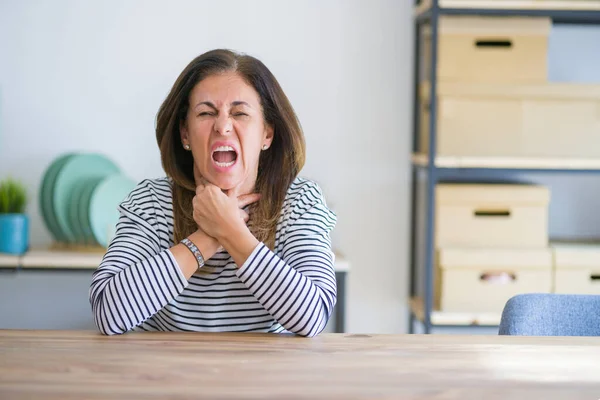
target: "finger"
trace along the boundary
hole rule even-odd
[[[196,177],[196,181],[197,185],[200,185],[205,186],[211,183],[207,180],[207,179],[200,175],[201,176]]]
[[[261,198],[261,194],[255,193],[251,194],[250,194],[239,196],[238,199],[238,204],[239,208],[243,208],[250,204],[257,202]]]
[[[217,186],[204,179],[203,179],[200,184],[196,187],[196,195],[208,190],[211,191],[222,191]]]
[[[246,224],[249,220],[249,214],[245,212],[246,211],[240,209],[240,215],[241,217],[244,221]]]

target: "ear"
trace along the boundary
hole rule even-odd
[[[182,145],[189,144],[189,135],[185,121],[182,121],[180,125],[180,137],[182,144]]]
[[[274,129],[271,125],[267,124],[265,127],[265,136],[263,141],[263,145],[267,145],[269,148],[271,145],[273,140],[274,134]]]

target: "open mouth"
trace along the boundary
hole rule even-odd
[[[237,153],[233,147],[229,146],[218,146],[212,153],[212,158],[214,162],[218,167],[225,168],[229,167],[234,165],[237,159]]]

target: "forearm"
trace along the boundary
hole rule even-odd
[[[142,323],[161,309],[184,290],[187,284],[170,252],[166,250],[157,254],[130,264],[126,264],[133,249],[125,247],[113,246],[94,276],[91,287],[90,298],[96,323],[101,332],[108,335],[123,333]]]
[[[287,330],[303,336],[315,336],[323,330],[330,316],[336,301],[336,294],[335,273],[333,267],[333,259],[327,253],[308,251],[299,254],[290,262],[286,262],[260,243],[237,272],[240,279],[269,313]]]
[[[190,277],[198,268],[197,260],[183,244],[178,244],[155,255],[150,243],[139,240],[134,245],[132,237],[124,237],[116,239],[93,278],[90,294],[90,298],[96,323],[101,332],[108,335],[127,332],[156,313],[184,290]],[[219,243],[201,232],[196,232],[189,237],[202,250],[208,260],[219,248]]]
[[[328,250],[323,248],[315,249],[309,246],[290,263],[285,262],[255,238],[245,225],[228,230],[218,239],[234,260],[239,269],[237,275],[268,312],[287,330],[303,336],[313,336],[322,331],[328,320],[336,300],[335,274],[333,267],[333,258],[329,257]]]
[[[189,249],[184,244],[178,243],[170,249],[180,269],[186,280],[189,280],[192,275],[198,270],[198,263],[195,257]],[[205,260],[210,259],[218,250],[220,246],[218,241],[199,230],[187,237],[191,241],[197,246]]]
[[[245,224],[231,229],[219,239],[219,241],[235,262],[238,268],[242,266],[258,245],[259,241],[255,238]]]

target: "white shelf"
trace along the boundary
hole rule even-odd
[[[439,0],[438,4],[440,8],[473,9],[523,10],[542,10],[565,11],[596,11],[600,10],[600,1],[596,0]],[[416,8],[416,14],[420,14],[431,8],[431,0],[423,0],[421,4]]]
[[[70,251],[36,250],[32,250],[21,257],[20,264],[22,268],[42,268],[53,269],[57,268],[64,269],[93,269],[97,268],[101,261],[103,256],[101,253],[90,253]]]
[[[13,267],[19,264],[20,257],[19,256],[4,254],[0,254],[0,267]]]
[[[341,256],[336,254],[336,260],[335,258],[334,268],[336,272],[346,272],[350,271],[350,263],[345,259]]]
[[[100,263],[104,254],[97,252],[68,251],[60,250],[54,250],[36,249],[28,252],[21,256],[16,256],[4,254],[0,254],[0,267],[7,268],[15,268],[20,267],[24,269],[32,268],[39,269],[96,269]],[[348,272],[350,269],[350,263],[341,256],[336,254],[336,260],[334,265],[336,272]]]
[[[498,326],[501,318],[501,313],[483,313],[461,312],[447,312],[435,310],[432,310],[430,317],[432,325],[471,326]],[[422,322],[424,321],[424,303],[422,298],[414,298],[410,300],[411,310],[418,320]]]
[[[556,169],[573,170],[600,170],[600,159],[564,158],[533,158],[511,157],[473,157],[451,156],[437,156],[435,162],[435,166],[441,168],[479,168],[502,169],[548,169],[552,170]],[[427,166],[429,161],[428,155],[422,154],[412,154],[412,160],[413,164],[419,166]]]

